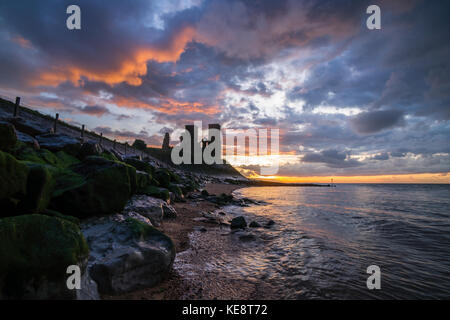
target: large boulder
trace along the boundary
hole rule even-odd
[[[90,248],[89,271],[90,276],[97,282],[99,292],[105,294],[117,294],[154,286],[164,279],[172,266],[175,256],[175,248],[171,239],[153,227],[137,220],[120,215],[89,219],[82,224],[82,231],[88,242]]]
[[[177,214],[175,209],[165,201],[150,196],[142,195],[134,195],[127,204],[124,209],[124,214],[136,213],[145,217],[149,219],[154,226],[159,226],[163,219],[168,218],[175,218]]]
[[[72,265],[78,265],[83,273],[86,265],[89,251],[87,244],[78,226],[68,220],[42,215],[25,215],[0,219],[0,299],[77,299],[77,290],[69,290],[66,284],[67,280],[67,268]]]
[[[46,166],[42,165],[36,165],[29,163],[29,172],[28,176],[27,185],[26,195],[20,203],[19,206],[19,210],[22,212],[31,214],[32,213],[39,213],[45,210],[49,203],[52,196],[55,185],[55,181],[52,175],[52,170]]]
[[[28,174],[29,170],[26,165],[22,163],[17,160],[11,155],[0,151],[0,205],[2,208],[0,216],[9,214],[6,209],[11,207],[5,203],[11,203],[12,198],[15,199],[20,199],[26,194]]]
[[[37,141],[38,141],[41,148],[44,148],[54,152],[60,151],[64,151],[69,154],[73,156],[77,156],[81,148],[81,144],[78,139],[62,134],[46,133],[48,134],[44,134],[36,136]]]
[[[58,178],[57,185],[55,189],[54,197],[51,201],[50,207],[60,212],[82,218],[97,215],[104,215],[121,212],[136,187],[136,173],[135,169],[125,164],[108,160],[101,157],[87,157],[84,161],[71,167],[73,174],[67,173],[67,175]]]
[[[9,150],[14,147],[17,141],[17,136],[16,131],[14,127],[11,123],[0,121],[0,150],[4,150],[5,151]]]

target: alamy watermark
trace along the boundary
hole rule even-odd
[[[368,289],[370,290],[377,289],[377,290],[381,289],[381,271],[379,266],[375,265],[372,265],[367,268],[366,272],[371,275],[367,278],[366,284]]]

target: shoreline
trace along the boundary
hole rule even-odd
[[[164,220],[158,229],[171,238],[175,245],[176,249],[176,257],[175,266],[180,255],[183,255],[183,261],[189,254],[188,263],[195,259],[198,252],[191,244],[192,236],[197,230],[200,233],[209,233],[218,226],[213,226],[209,223],[199,220],[203,217],[201,212],[211,212],[225,207],[206,200],[200,200],[186,199],[186,202],[177,202],[172,204],[178,214],[176,219]],[[195,299],[205,299],[201,293],[202,289],[202,283],[192,283],[189,279],[185,279],[181,276],[174,266],[169,273],[166,279],[154,287],[142,289],[124,294],[116,295],[103,295],[102,300],[166,300]],[[210,195],[219,195],[221,194],[232,195],[233,191],[250,186],[243,185],[220,183],[207,183],[203,189],[207,191]],[[225,227],[229,230],[229,226]]]

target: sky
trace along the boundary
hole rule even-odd
[[[449,1],[290,0],[182,0],[166,1],[134,0],[77,0],[15,1],[5,0],[0,3],[0,95],[12,99],[21,95],[23,103],[48,114],[58,112],[63,120],[123,141],[142,139],[150,146],[161,146],[164,132],[170,132],[172,141],[176,142],[185,124],[202,121],[204,125],[217,122],[227,129],[280,129],[279,170],[275,176],[265,178],[294,182],[328,182],[331,177],[336,182],[397,182],[450,183],[450,9]],[[74,3],[81,8],[81,30],[68,30],[66,8]],[[373,3],[381,8],[381,30],[368,30],[366,8]],[[247,176],[256,176],[265,158],[254,156],[244,163],[234,163]]]

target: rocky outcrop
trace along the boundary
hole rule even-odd
[[[67,286],[67,267],[73,265],[78,265],[83,273],[87,264],[88,252],[88,246],[78,226],[68,220],[44,215],[25,215],[0,219],[0,298],[5,299],[76,299],[78,290],[69,290]]]
[[[90,250],[88,269],[90,275],[97,283],[99,292],[103,294],[117,294],[154,286],[165,278],[173,263],[175,256],[175,248],[171,239],[151,226],[135,219],[125,218],[122,214],[100,218],[91,218],[82,224],[82,231],[88,242]]]

